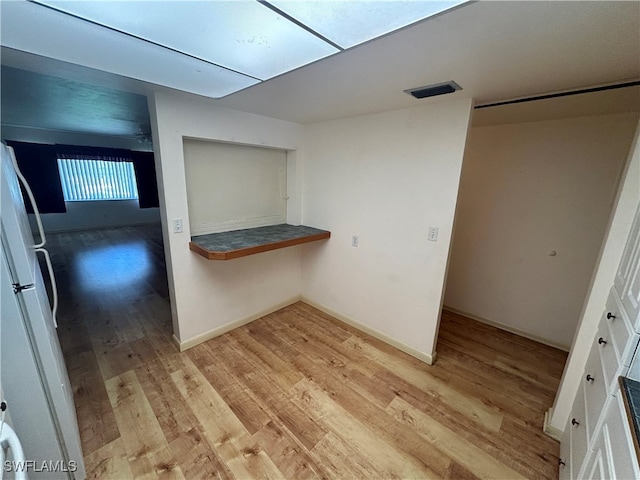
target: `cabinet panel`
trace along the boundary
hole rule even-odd
[[[612,399],[609,403],[603,425],[602,434],[604,441],[608,461],[611,466],[611,478],[622,479],[635,479],[640,478],[640,470],[634,449],[630,431],[627,420],[622,398],[622,393],[618,392],[617,396]]]
[[[621,299],[619,298],[616,290],[612,287],[607,303],[607,307],[600,322],[607,323],[619,363],[625,366],[629,366],[633,356],[635,346],[638,342],[637,334],[635,333],[632,325],[622,306]]]
[[[571,433],[571,448],[572,452],[571,459],[571,470],[573,478],[578,476],[587,452],[587,437],[585,411],[585,399],[583,382],[581,382],[578,392],[574,401],[570,419],[567,427]]]
[[[607,470],[603,457],[603,452],[599,450],[593,454],[592,453],[592,458],[587,467],[585,471],[586,476],[584,478],[588,480],[607,480],[611,479],[611,477]]]
[[[560,480],[567,480],[573,478],[572,474],[571,447],[571,438],[572,428],[570,418],[566,426],[561,440],[560,449],[559,479]]]
[[[607,396],[607,388],[609,384],[609,379],[603,371],[601,359],[601,352],[609,352],[615,363],[615,356],[613,353],[613,348],[608,343],[600,345],[597,340],[603,337],[599,336],[595,340],[586,363],[582,381],[584,388],[586,410],[585,408],[586,430],[588,439],[591,440]],[[602,325],[606,330],[606,325]]]
[[[597,437],[594,445],[593,452],[585,470],[586,478],[590,480],[604,480],[613,478],[611,472],[611,467],[609,463],[604,440],[604,436],[601,432]]]
[[[597,333],[593,348],[598,350],[601,360],[603,376],[604,380],[605,390],[611,394],[617,389],[618,385],[617,379],[619,375],[626,372],[627,368],[620,364],[617,356],[610,331],[607,324],[603,321],[600,325]]]

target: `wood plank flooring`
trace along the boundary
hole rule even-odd
[[[563,352],[447,312],[443,314],[436,365],[429,366],[301,302],[288,307],[179,354],[171,340],[172,329],[160,230],[156,225],[48,235],[61,295],[59,333],[73,387],[88,477],[103,479],[233,479],[269,478],[380,479],[405,478],[464,479],[557,479],[559,444],[542,433],[543,414],[552,404],[566,358]]]

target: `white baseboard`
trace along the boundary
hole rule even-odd
[[[173,342],[177,347],[179,351],[184,351],[182,350],[181,349],[180,340],[176,337],[175,333],[173,334],[172,335],[172,340]]]
[[[400,342],[383,333],[354,320],[321,304],[315,302],[302,296],[298,295],[264,310],[244,318],[233,321],[184,341],[181,341],[173,334],[173,341],[181,352],[193,347],[208,340],[224,334],[234,329],[258,319],[299,301],[302,301],[315,308],[353,327],[378,339],[420,360],[429,365],[433,364],[437,357],[436,353],[430,355]]]
[[[248,316],[228,323],[219,327],[213,329],[184,341],[180,341],[177,337],[173,336],[173,340],[177,345],[181,352],[186,350],[206,341],[224,334],[236,328],[251,322],[297,302],[301,300],[301,296],[299,295],[279,303],[269,308]]]
[[[544,417],[544,421],[543,430],[545,434],[554,439],[560,442],[562,437],[564,432],[550,424],[549,421],[553,414],[553,408],[549,408],[545,413]]]
[[[332,309],[324,305],[311,300],[302,295],[301,301],[353,327],[378,339],[416,358],[429,365],[433,365],[437,357],[436,351],[431,355],[414,348],[398,341],[381,332],[363,324]]]
[[[106,225],[84,226],[69,227],[57,229],[55,228],[45,228],[45,233],[50,233],[54,234],[61,233],[69,233],[85,231],[91,231],[123,228],[128,227],[144,226],[156,224],[161,227],[161,220],[151,220],[149,221],[144,221],[132,223]],[[38,234],[37,229],[33,231],[34,235]]]
[[[546,345],[559,349],[566,352],[570,352],[570,346],[559,344],[526,332],[517,328],[498,322],[493,321],[467,312],[462,311],[452,307],[444,305],[443,309],[451,312],[471,319],[500,329],[534,341]]]

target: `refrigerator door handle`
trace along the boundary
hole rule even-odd
[[[5,423],[3,417],[0,429],[0,447],[3,451],[11,450],[13,458],[13,465],[25,465],[25,455],[20,441],[11,426]],[[27,480],[26,468],[16,468],[14,475],[15,480]],[[0,473],[0,479],[6,467],[6,463],[11,463],[8,461],[3,461],[2,470]]]
[[[53,298],[52,316],[53,316],[54,325],[57,329],[58,326],[56,317],[58,305],[58,299],[57,286],[53,270],[52,264],[49,253],[46,249],[41,248],[37,248],[35,251],[38,253],[42,253],[44,256],[51,283]]]
[[[18,177],[28,196],[33,209],[40,236],[41,242],[33,247],[37,249],[43,247],[46,243],[46,239],[39,210],[31,189],[28,183],[20,170],[12,147],[7,147],[15,170]]]

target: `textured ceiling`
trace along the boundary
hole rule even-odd
[[[307,123],[432,103],[452,98],[473,98],[479,104],[546,93],[640,79],[640,2],[605,2],[481,2],[469,4],[253,86],[218,100],[200,97],[203,102],[296,122]],[[189,94],[157,85],[152,81],[141,81],[106,72],[107,68],[89,67],[3,47],[2,65],[50,76],[36,79],[12,70],[3,70],[3,122],[41,124],[48,128],[77,128],[81,130],[123,132],[132,135],[148,131],[148,119],[140,120],[145,108],[136,94],[147,95],[160,90],[182,95]],[[638,88],[615,94],[597,96],[602,102],[559,101],[539,103],[552,117],[554,105],[563,105],[561,115],[608,113],[637,109]],[[446,97],[416,100],[402,90],[454,79],[464,89]],[[531,108],[510,109],[500,108],[494,111],[531,112]],[[477,117],[488,119],[492,114],[477,110]],[[46,112],[42,105],[54,105],[55,112]],[[35,82],[36,89],[25,88],[28,82]],[[543,112],[539,110],[533,117],[539,119]],[[72,100],[68,106],[60,98]],[[188,78],[189,72],[179,72]]]
[[[1,39],[4,46],[54,58],[213,98],[217,98],[274,77],[443,11],[462,2],[457,0],[435,2],[414,0],[374,1],[277,1],[273,4],[265,0],[206,1],[130,0],[124,1],[14,0],[1,3]]]

